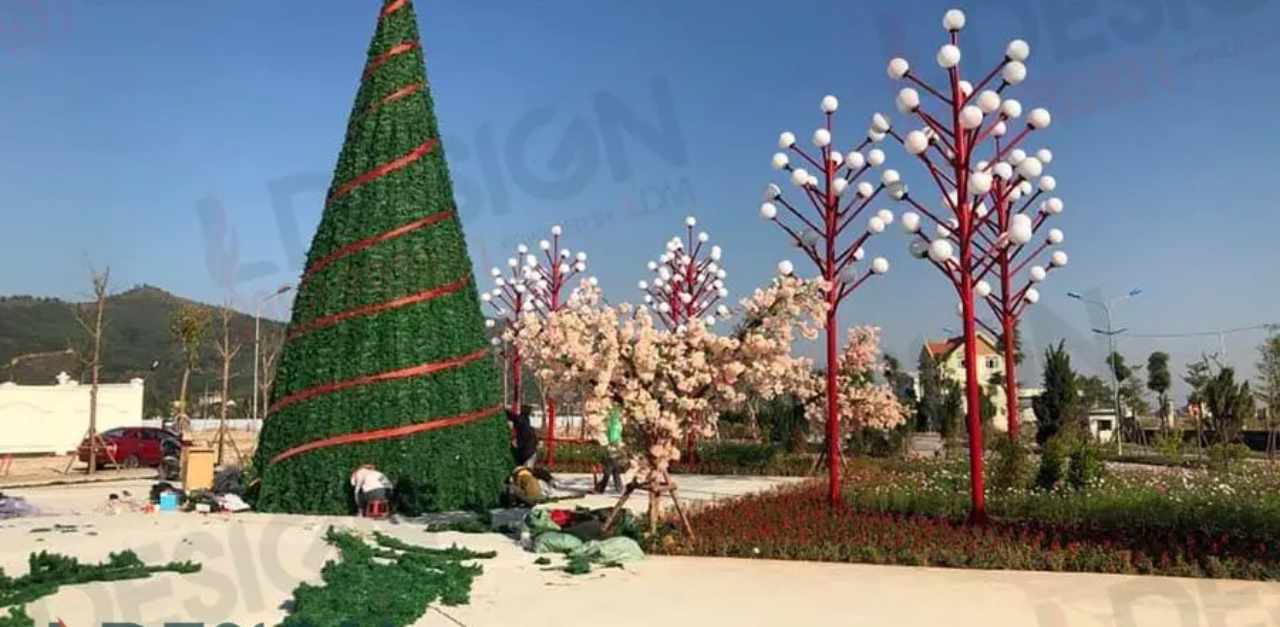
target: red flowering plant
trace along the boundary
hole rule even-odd
[[[1280,475],[1271,470],[1249,480],[1259,488],[1246,499],[1238,495],[1256,488],[1209,491],[1207,484],[1241,478],[1203,474],[1144,484],[1150,473],[1117,473],[1120,478],[1090,492],[1004,492],[990,501],[991,524],[982,528],[963,525],[966,500],[951,484],[964,476],[964,469],[954,463],[888,464],[856,463],[841,504],[832,508],[822,485],[812,483],[745,497],[699,509],[692,516],[699,531],[697,539],[673,536],[652,543],[651,550],[664,554],[851,562],[949,567],[1115,573],[1266,580],[1280,579],[1280,499],[1274,491],[1263,495],[1261,486]]]

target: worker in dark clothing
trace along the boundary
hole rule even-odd
[[[536,460],[538,444],[538,434],[531,424],[530,419],[532,407],[528,405],[522,405],[519,413],[508,411],[507,415],[513,426],[515,434],[515,444],[513,448],[513,453],[516,465],[532,469]]]

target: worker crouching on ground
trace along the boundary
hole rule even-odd
[[[532,507],[546,500],[555,496],[552,475],[543,468],[530,468],[526,466],[517,466],[508,479],[508,494],[513,505],[519,507]]]
[[[384,474],[377,470],[374,464],[362,464],[352,474],[350,479],[353,490],[358,517],[364,517],[370,503],[379,501],[389,505],[392,496],[393,484]]]

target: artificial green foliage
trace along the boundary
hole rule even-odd
[[[106,582],[146,578],[158,572],[194,573],[201,569],[200,565],[189,562],[174,562],[149,567],[132,551],[111,553],[106,561],[98,564],[83,564],[74,558],[58,554],[43,551],[29,555],[28,560],[28,573],[12,579],[0,568],[0,609],[7,608],[7,614],[0,614],[0,627],[34,627],[34,620],[25,612],[24,605],[53,594],[62,586],[99,582]]]
[[[395,484],[393,508],[405,514],[497,505],[512,466],[508,429],[501,411],[476,422],[396,438],[322,448],[270,464],[272,457],[297,445],[346,434],[412,425],[497,407],[501,401],[501,380],[493,359],[481,358],[439,372],[360,385],[323,393],[272,412],[265,422],[254,464],[262,480],[255,507],[260,511],[346,515],[354,510],[348,475],[361,463],[375,463]],[[297,331],[320,319],[380,305],[466,280],[465,288],[443,296],[351,317],[289,338],[282,351],[272,401],[320,386],[455,359],[486,349],[485,327],[461,223],[455,215],[341,257],[307,276],[298,289],[289,328]],[[440,134],[428,88],[383,104],[384,98],[409,86],[427,84],[421,48],[378,61],[398,45],[419,42],[418,23],[409,3],[380,20],[368,52],[370,69],[361,82],[327,203],[307,257],[307,268],[343,249],[456,207],[443,148],[439,144],[413,163],[343,193],[349,182],[409,154]]]
[[[453,606],[469,604],[472,582],[484,571],[479,565],[467,563],[474,560],[493,558],[496,552],[479,553],[456,547],[437,549],[414,546],[375,531],[372,544],[347,532],[329,528],[325,539],[339,551],[339,557],[326,563],[321,572],[322,585],[300,584],[294,591],[289,613],[279,627],[311,627],[337,625],[348,627],[403,627],[417,622],[433,602]]]

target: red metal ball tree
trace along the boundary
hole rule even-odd
[[[1056,188],[1056,178],[1041,173],[1053,157],[1049,149],[1041,149],[1031,156],[1015,148],[1005,160],[994,165],[992,189],[984,199],[990,206],[987,212],[978,204],[979,222],[978,230],[994,241],[995,249],[979,272],[975,290],[977,296],[987,303],[995,322],[977,321],[988,333],[1000,339],[1004,366],[1004,383],[1009,438],[1016,444],[1019,440],[1020,426],[1018,384],[1017,328],[1024,313],[1039,300],[1040,294],[1035,285],[1045,280],[1049,272],[1067,265],[1068,257],[1064,251],[1049,249],[1062,243],[1064,236],[1060,229],[1050,228],[1038,244],[1034,241],[1048,218],[1061,212],[1064,204],[1057,197],[1041,198]],[[996,133],[995,152],[1000,152],[1002,130]],[[1047,252],[1048,256],[1042,263],[1036,264]],[[995,278],[994,288],[987,277]]]
[[[887,65],[890,78],[911,84],[900,90],[895,101],[898,111],[919,121],[922,127],[902,135],[891,129],[888,120],[878,114],[873,120],[873,131],[891,135],[924,164],[943,196],[941,211],[930,210],[902,188],[903,200],[938,226],[938,237],[913,244],[912,253],[927,258],[949,278],[959,295],[965,352],[967,429],[969,434],[972,509],[969,519],[976,524],[986,522],[980,406],[982,390],[977,369],[977,314],[975,291],[990,263],[996,263],[1012,236],[1012,221],[995,236],[985,226],[992,214],[984,209],[983,199],[990,194],[997,178],[996,165],[1007,161],[1032,131],[1048,127],[1052,118],[1046,109],[1033,109],[1023,119],[1021,103],[1006,96],[1006,91],[1026,78],[1030,46],[1022,40],[1011,41],[1001,62],[973,85],[961,75],[960,33],[967,22],[963,12],[952,8],[942,19],[950,40],[937,51],[936,61],[947,73],[946,87],[938,90],[921,79],[903,58],[895,58]],[[1021,118],[1022,128],[997,146],[985,160],[979,150],[985,142],[993,143]],[[923,106],[920,90],[941,109],[940,114],[931,113]],[[904,218],[904,227],[916,222],[914,232],[919,232],[918,218]],[[1032,166],[1018,167],[1030,172]]]
[[[494,309],[495,317],[488,322],[490,328],[500,324],[506,329],[518,329],[521,315],[533,314],[544,317],[560,309],[567,300],[566,288],[585,270],[587,257],[583,251],[575,253],[561,246],[562,229],[559,225],[551,227],[551,239],[540,241],[541,259],[524,244],[517,246],[517,256],[508,259],[506,272],[496,267],[491,270],[495,287],[480,296]],[[512,395],[511,404],[512,411],[519,411],[522,397],[522,361],[518,348],[497,337],[491,341],[501,348],[506,367],[510,369]],[[544,435],[548,464],[555,464],[556,405],[554,398],[546,398],[546,429]],[[593,285],[597,280],[590,276],[589,280]]]
[[[676,330],[697,319],[704,319],[707,326],[712,326],[720,319],[729,318],[730,310],[719,302],[729,295],[724,282],[727,273],[720,265],[722,250],[718,245],[709,245],[709,235],[705,232],[694,232],[698,220],[692,216],[685,218],[685,237],[674,236],[667,243],[664,251],[656,260],[648,262],[648,269],[656,274],[650,281],[639,281],[639,288],[644,294],[644,302],[655,310],[660,323],[670,330]],[[686,460],[696,462],[696,433],[689,431],[686,442]]]
[[[864,222],[859,220],[886,189],[896,200],[902,188],[898,172],[885,169],[876,184],[866,174],[885,162],[884,152],[871,146],[884,135],[871,131],[847,155],[833,145],[834,116],[839,104],[835,96],[825,96],[820,105],[825,118],[824,124],[813,133],[812,142],[816,149],[813,156],[799,146],[793,133],[783,132],[779,138],[779,146],[784,152],[775,153],[772,162],[773,168],[789,172],[790,182],[799,189],[809,206],[787,200],[778,185],[769,184],[759,214],[783,229],[816,267],[826,286],[827,310],[824,332],[827,366],[825,387],[826,397],[827,453],[829,476],[829,499],[833,505],[840,501],[841,447],[839,425],[838,364],[839,341],[838,312],[840,304],[871,276],[887,272],[890,264],[883,258],[875,258],[864,273],[855,264],[864,258],[863,246],[870,237],[883,232],[895,217],[889,209],[880,209]],[[795,269],[789,260],[778,264],[781,274],[792,274]],[[802,161],[799,168],[791,163],[791,155],[797,155]],[[782,214],[786,214],[794,224],[785,222]],[[812,167],[815,175],[805,168]]]

